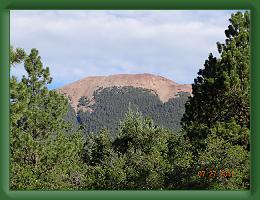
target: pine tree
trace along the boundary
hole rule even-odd
[[[182,120],[182,124],[184,129],[187,133],[194,146],[200,148],[205,145],[204,141],[210,133],[210,129],[214,127],[217,122],[233,123],[233,120],[244,129],[249,129],[250,123],[249,101],[250,93],[250,84],[249,65],[250,63],[249,40],[250,17],[248,12],[243,13],[238,12],[231,15],[230,24],[225,32],[227,38],[225,44],[217,43],[217,46],[220,54],[220,58],[217,58],[210,54],[208,60],[205,61],[204,69],[199,69],[198,76],[194,81],[193,87],[193,95],[186,104],[186,110]],[[241,138],[237,138],[243,146],[247,147],[249,143],[249,138],[241,134]],[[230,140],[233,140],[230,134]]]
[[[11,127],[11,131],[14,126],[15,126],[16,122],[20,120],[26,110],[27,106],[25,105],[27,104],[26,97],[27,97],[26,88],[23,84],[19,84],[19,83],[16,77],[12,76],[10,80],[10,94],[11,112],[10,121]],[[25,60],[26,54],[24,50],[20,48],[14,49],[12,46],[10,49],[10,68],[15,66],[15,65],[19,64]]]
[[[10,65],[14,67],[15,65],[20,63],[23,62],[26,56],[26,55],[25,51],[21,48],[16,48],[15,50],[13,46],[11,46],[10,49]]]
[[[207,137],[206,142],[206,146],[205,150],[199,151],[196,170],[194,173],[196,181],[196,189],[202,189],[231,190],[239,190],[248,189],[250,184],[250,159],[249,152],[239,145],[234,145],[221,137],[216,135],[216,132],[213,131],[212,134]],[[205,174],[202,176],[198,176],[198,171],[204,171]],[[227,130],[230,132],[235,131],[230,128]]]
[[[190,176],[189,170],[192,162],[192,156],[189,148],[190,146],[188,142],[182,135],[178,135],[155,125],[151,119],[145,118],[139,113],[130,110],[118,127],[116,135],[112,137],[108,130],[104,129],[97,134],[92,134],[88,135],[85,143],[83,156],[86,167],[85,177],[87,184],[84,186],[89,189],[173,189],[186,187]]]
[[[212,171],[216,171],[216,176],[212,177],[206,176],[202,178],[195,175],[195,182],[192,183],[193,187],[199,189],[249,189],[249,172],[250,168],[249,161],[250,107],[250,73],[249,69],[250,63],[250,42],[249,38],[250,32],[250,17],[248,12],[243,13],[239,12],[231,15],[230,24],[225,32],[227,38],[224,44],[217,43],[218,50],[221,58],[217,58],[210,54],[208,60],[205,61],[204,69],[200,69],[192,87],[193,89],[193,94],[186,103],[186,108],[185,113],[182,119],[182,125],[192,143],[196,164],[199,169],[205,170],[207,175]],[[218,174],[224,170],[235,171],[235,175],[231,177],[222,177]],[[194,166],[194,174],[198,173],[196,166]]]
[[[52,82],[48,68],[44,68],[42,64],[41,59],[36,49],[32,49],[30,55],[22,57],[19,55],[23,50],[15,51],[11,49],[11,64],[13,64],[24,61],[24,65],[27,75],[22,77],[20,83],[14,76],[11,80],[11,94],[10,98],[11,104],[11,120],[10,143],[11,152],[10,167],[10,184],[12,189],[62,189],[78,187],[78,183],[74,183],[74,173],[80,168],[79,153],[83,144],[83,139],[80,134],[71,134],[69,125],[64,120],[64,116],[67,111],[68,103],[65,97],[54,91],[49,91],[46,85]]]

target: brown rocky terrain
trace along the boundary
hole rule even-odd
[[[101,87],[106,88],[106,87],[119,86],[117,87],[129,86],[138,87],[153,90],[157,94],[162,102],[167,102],[170,98],[174,98],[178,92],[187,92],[191,93],[193,87],[189,84],[179,84],[173,81],[168,79],[161,76],[150,74],[144,73],[146,74],[119,74],[107,76],[95,76],[87,77],[67,85],[56,90],[64,94],[69,97],[72,107],[77,110],[78,101],[81,96],[85,96],[92,100],[93,104],[93,95],[94,91]]]

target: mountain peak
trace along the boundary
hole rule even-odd
[[[179,84],[162,76],[146,73],[141,74],[117,74],[106,76],[92,76],[86,77],[70,84],[64,86],[56,90],[64,94],[70,98],[72,106],[76,111],[77,109],[78,100],[81,96],[85,96],[92,100],[94,91],[102,87],[104,88],[116,86],[120,87],[129,86],[143,88],[153,90],[159,97],[162,102],[167,102],[170,98],[174,98],[178,92],[187,92],[191,93],[192,88],[190,84]]]

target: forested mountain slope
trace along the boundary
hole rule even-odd
[[[129,109],[140,112],[141,114],[154,120],[155,124],[177,131],[180,129],[180,121],[185,109],[185,104],[191,92],[191,85],[187,84],[179,84],[173,81],[157,75],[150,74],[144,73],[146,74],[119,74],[107,76],[103,76],[87,77],[56,90],[68,97],[70,104],[69,112],[66,119],[74,123],[75,124],[76,119],[84,129],[86,133],[97,132],[103,128],[108,128],[113,133],[125,114]]]
[[[131,110],[140,112],[143,116],[148,117],[154,120],[155,124],[157,125],[177,131],[180,129],[180,122],[182,117],[185,110],[185,103],[188,99],[189,93],[178,93],[175,97],[164,103],[160,100],[158,96],[151,91],[147,89],[139,88],[135,88],[131,86],[121,87],[117,87],[112,87],[101,89],[95,91],[94,96],[95,103],[91,105],[88,104],[89,101],[87,97],[80,98],[79,104],[81,108],[78,112],[77,117],[80,124],[84,126],[86,133],[93,132],[97,132],[103,128],[107,128],[113,132],[114,132],[122,120],[125,114],[129,109]]]

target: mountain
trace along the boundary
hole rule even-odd
[[[146,74],[118,74],[116,75],[87,77],[58,89],[59,92],[64,94],[68,97],[70,102],[69,109],[66,120],[71,122],[75,128],[79,125],[84,128],[85,133],[96,132],[103,128],[107,128],[113,133],[130,108],[130,110],[141,112],[143,116],[153,119],[156,125],[176,131],[180,130],[180,122],[185,109],[185,104],[188,98],[191,94],[191,85],[187,84],[178,84],[175,82],[158,75]]]
[[[162,102],[166,102],[170,99],[175,97],[175,95],[181,92],[186,92],[191,93],[192,88],[190,84],[179,84],[173,81],[168,79],[161,76],[146,73],[142,74],[119,74],[107,76],[95,76],[87,77],[67,85],[58,89],[59,92],[64,94],[69,97],[72,106],[77,112],[83,106],[78,106],[78,103],[81,97],[87,97],[89,106],[95,104],[94,96],[94,92],[100,88],[106,88],[115,86],[122,87],[127,86],[131,86],[137,88],[142,88],[150,90],[156,94],[157,94],[159,98]]]

